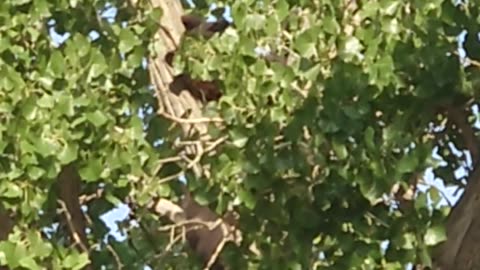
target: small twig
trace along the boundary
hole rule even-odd
[[[173,229],[186,226],[189,225],[200,225],[197,227],[193,227],[194,231],[195,230],[201,227],[205,227],[209,230],[212,230],[222,223],[222,220],[219,218],[213,222],[198,220],[200,219],[189,219],[177,222],[178,223],[172,224],[171,224],[159,227],[157,230],[162,232],[169,231],[173,228]]]
[[[78,244],[83,252],[89,254],[89,251],[85,244],[82,241],[80,237],[76,231],[73,222],[72,217],[64,201],[60,200],[58,200],[58,202],[62,208],[62,212],[64,212],[65,216],[69,229],[76,244]]]
[[[472,65],[476,67],[480,67],[480,62],[476,60],[466,57],[466,60],[468,60],[468,62]]]
[[[303,89],[298,86],[298,84],[294,83],[293,83],[289,86],[291,86],[293,90],[294,90],[298,93],[304,98],[307,98],[308,94],[308,91]]]
[[[107,251],[108,249],[114,258],[117,265],[117,269],[123,269],[124,267],[119,256],[114,249],[111,244],[107,244]]]
[[[166,247],[164,251],[165,252],[169,252],[173,247],[176,243],[181,242],[181,241],[184,237],[184,235],[185,234],[181,233],[171,238],[171,239],[169,243]],[[160,256],[163,256],[163,254],[160,254]]]
[[[156,230],[163,232],[170,231],[171,234],[175,232],[175,229],[180,227],[182,230],[182,232],[175,236],[171,238],[169,243],[163,251],[159,253],[152,257],[149,261],[153,261],[163,257],[169,252],[170,252],[174,245],[182,240],[183,241],[185,240],[185,236],[188,231],[196,230],[202,227],[206,227],[210,230],[212,230],[216,227],[222,223],[221,219],[218,219],[214,222],[206,222],[201,220],[192,220],[186,220],[173,224],[162,226]],[[193,226],[189,228],[185,226],[191,224],[199,224],[202,226]]]
[[[204,151],[201,143],[199,142],[198,142],[194,145],[196,145],[196,155],[194,159],[190,161],[188,165],[187,164],[187,169],[191,169],[192,168],[197,164],[199,163],[204,153]]]
[[[174,144],[176,147],[181,146],[188,146],[195,145],[199,142],[201,141],[199,140],[184,140],[182,141],[178,140],[174,142]]]
[[[175,142],[175,146],[181,146],[196,145],[196,154],[194,159],[192,160],[185,156],[178,156],[166,158],[159,161],[157,166],[154,171],[154,175],[157,175],[162,167],[163,164],[169,162],[174,162],[182,160],[186,160],[189,164],[185,168],[176,173],[172,175],[167,176],[156,181],[157,184],[162,184],[174,180],[184,174],[186,170],[193,168],[197,164],[199,163],[204,154],[210,152],[227,139],[227,136],[224,136],[208,144],[209,145],[205,150],[200,140],[194,141],[183,141]]]
[[[173,156],[168,158],[160,159],[157,161],[157,165],[153,172],[153,175],[157,176],[163,166],[164,164],[172,162],[176,162],[182,160],[182,157],[178,156]]]
[[[174,157],[170,157],[157,160],[157,163],[160,165],[162,165],[166,163],[175,162],[180,161],[182,158],[178,156],[172,156]]]
[[[109,250],[114,258],[117,265],[117,269],[123,269],[124,266],[119,256],[111,244],[107,242],[106,244],[107,250]],[[93,227],[94,226],[93,222],[87,213],[86,215],[84,215],[86,220],[89,225]]]
[[[184,170],[180,170],[179,172],[174,174],[160,179],[156,182],[158,185],[168,182],[172,180],[174,180],[179,177],[184,173]]]
[[[225,136],[221,137],[213,142],[211,142],[209,146],[205,149],[205,152],[209,152],[213,150],[219,145],[224,142],[225,142],[228,137],[229,136]]]
[[[281,142],[277,144],[273,147],[275,151],[279,150],[283,148],[288,147],[292,145],[292,142]]]
[[[478,67],[480,67],[480,62],[474,59],[472,59],[467,56],[466,55],[463,59],[473,66]],[[463,57],[458,53],[458,51],[454,51],[451,53],[459,57]]]
[[[97,189],[95,193],[88,194],[82,195],[79,198],[80,205],[88,202],[94,199],[100,198],[103,195],[104,189]]]
[[[378,224],[387,228],[391,228],[390,227],[387,222],[382,220],[382,219],[375,215],[371,212],[367,212],[365,215],[365,217],[369,217],[374,220],[378,222]]]

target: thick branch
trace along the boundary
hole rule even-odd
[[[8,238],[8,236],[12,230],[14,225],[14,223],[8,212],[8,211],[5,210],[0,208],[0,241],[7,240]]]
[[[67,224],[72,241],[76,248],[83,252],[89,253],[89,247],[86,234],[86,222],[85,217],[81,208],[79,199],[81,188],[81,179],[76,168],[72,163],[68,165],[64,166],[58,176],[59,202],[63,220]]]
[[[7,211],[2,208],[0,208],[0,241],[8,240],[8,236],[11,232],[14,226],[14,222],[8,211]],[[5,266],[0,266],[0,270],[8,270],[9,268]]]
[[[467,148],[471,153],[473,169],[468,178],[468,182],[463,195],[457,205],[453,208],[446,225],[447,233],[447,241],[443,243],[435,250],[434,261],[436,266],[443,270],[462,270],[479,269],[480,265],[480,259],[475,252],[480,248],[480,217],[478,213],[480,210],[480,167],[478,166],[479,156],[479,144],[472,127],[467,120],[467,114],[463,106],[459,107],[449,106],[446,107],[449,118],[452,124],[456,126],[464,141]]]
[[[480,217],[478,213],[480,210],[480,168],[478,167],[470,174],[464,195],[461,198],[457,205],[453,208],[446,225],[447,233],[447,241],[441,244],[436,250],[434,258],[436,265],[443,270],[452,270],[479,269],[480,265],[480,258],[475,253],[480,247]],[[468,266],[470,264],[476,265],[477,268]]]

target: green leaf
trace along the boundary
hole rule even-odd
[[[19,186],[9,182],[5,182],[0,186],[1,194],[0,196],[7,198],[18,198],[22,196],[23,195],[23,191],[22,190]]]
[[[299,53],[302,57],[309,58],[313,56],[315,54],[316,50],[316,39],[312,38],[310,32],[304,32],[298,36],[294,43],[294,47]]]
[[[124,28],[120,30],[119,39],[119,47],[120,53],[127,53],[131,51],[135,46],[140,45],[141,42],[133,32],[126,28]]]
[[[106,71],[108,67],[106,63],[105,57],[101,53],[97,52],[97,53],[92,54],[92,64],[91,64],[88,76],[91,79],[96,78],[100,76]]]
[[[35,151],[41,155],[41,156],[45,157],[54,155],[56,152],[60,147],[59,143],[50,139],[46,139],[44,138],[40,140],[35,140],[31,142],[34,146],[35,147]]]
[[[374,130],[370,125],[365,131],[364,136],[364,140],[367,147],[371,150],[377,149],[376,148],[376,146],[374,142]]]
[[[68,164],[77,159],[78,151],[78,145],[74,143],[68,143],[64,145],[63,146],[59,154],[58,153],[58,158],[62,164]]]
[[[431,200],[432,205],[435,206],[439,204],[442,200],[443,199],[443,195],[442,195],[440,190],[436,187],[431,187],[430,189],[429,187],[428,193]]]
[[[48,89],[52,88],[54,82],[54,78],[47,76],[41,76],[43,77],[39,77],[37,81],[38,81],[43,88]]]
[[[68,269],[77,270],[81,269],[86,266],[89,262],[88,254],[84,253],[80,254],[75,252],[70,254],[62,261],[62,265],[63,267]]]
[[[237,148],[241,148],[245,146],[246,145],[248,141],[248,137],[244,134],[245,132],[244,130],[240,129],[234,129],[229,132],[232,140],[233,145],[237,147]]]
[[[40,178],[44,175],[45,175],[46,171],[42,168],[34,166],[30,166],[27,171],[28,175],[31,179],[36,180]]]
[[[47,67],[54,77],[61,77],[65,71],[66,69],[66,63],[63,56],[61,52],[57,50],[55,50],[52,54],[50,58],[50,61]]]
[[[246,18],[245,19],[245,26],[247,30],[258,30],[263,29],[266,23],[266,18],[264,15],[258,14],[247,14]]]
[[[55,101],[53,96],[46,94],[44,94],[41,98],[37,100],[37,105],[41,108],[48,108],[50,109],[54,107],[54,105]]]
[[[19,265],[28,269],[32,270],[39,269],[44,269],[38,265],[32,257],[28,256],[26,257],[20,257],[19,260]]]
[[[330,34],[334,35],[339,33],[340,29],[340,27],[335,17],[333,16],[326,16],[322,19],[323,27],[324,31],[325,31]]]
[[[150,19],[155,22],[159,22],[161,19],[163,15],[163,11],[162,8],[158,7],[154,8],[153,8],[151,12],[149,14]]]
[[[33,231],[28,233],[28,239],[30,243],[30,249],[36,257],[45,258],[51,255],[53,248],[51,244],[47,242],[44,242],[44,241],[40,236],[38,232]]]
[[[289,6],[287,1],[285,0],[280,0],[276,2],[276,15],[277,15],[279,20],[281,21],[285,19],[289,14]]]
[[[47,0],[35,0],[34,3],[34,9],[37,15],[38,16],[43,18],[52,16],[51,15],[51,12],[50,12],[48,4],[49,4]]]
[[[87,113],[86,116],[87,120],[91,123],[96,127],[100,127],[106,123],[107,123],[108,119],[108,117],[101,111],[98,110],[92,113]]]
[[[416,243],[417,243],[415,235],[412,233],[405,233],[400,235],[401,243],[401,248],[406,249],[413,249],[416,247]]]
[[[433,246],[437,244],[446,240],[447,238],[446,232],[444,227],[442,226],[433,226],[435,227],[428,228],[426,234],[425,232],[424,240],[426,245],[429,246]]]
[[[36,101],[34,98],[31,97],[25,100],[24,99],[23,106],[21,107],[22,115],[28,120],[32,120],[36,118],[37,117],[38,109]]]
[[[417,167],[418,163],[419,163],[418,158],[414,153],[409,153],[401,158],[398,162],[396,167],[398,172],[403,173],[414,172]]]
[[[305,73],[305,78],[310,81],[316,81],[317,78],[320,73],[321,69],[321,65],[320,64],[316,64],[318,65],[315,65],[307,71]]]
[[[359,183],[360,191],[365,198],[369,201],[371,205],[373,205],[377,204],[379,199],[383,195],[384,191],[380,187],[379,183],[368,176],[364,176],[358,175],[355,178],[357,179],[357,183]]]
[[[382,11],[385,15],[392,16],[396,13],[399,8],[401,7],[402,1],[383,1],[385,2],[380,2]]]
[[[343,40],[341,44],[340,50],[340,54],[347,62],[360,58],[362,54],[362,51],[364,47],[359,39],[355,37],[351,36],[350,36]]]
[[[101,160],[97,159],[89,159],[86,165],[79,170],[79,175],[80,173],[81,178],[88,182],[94,181],[98,181],[100,178],[101,173],[102,173],[104,168]]]
[[[332,142],[332,146],[334,151],[336,155],[340,160],[344,160],[345,159],[348,157],[348,151],[345,145],[337,142]]]
[[[156,194],[161,197],[167,197],[171,195],[172,190],[170,186],[168,185],[163,184],[161,185],[156,185]]]
[[[72,95],[65,91],[58,97],[58,103],[56,107],[56,110],[62,114],[68,116],[73,116],[75,113],[73,99]]]
[[[13,268],[18,266],[19,265],[18,258],[21,258],[16,256],[16,249],[17,245],[11,242],[6,241],[2,241],[1,243],[0,241],[0,257],[1,261],[6,261],[8,265],[9,266]]]
[[[72,42],[68,44],[71,45],[72,51],[70,51],[70,54],[67,54],[67,59],[71,60],[73,63],[71,64],[81,64],[77,62],[79,57],[83,57],[87,55],[90,52],[91,48],[91,44],[88,38],[86,36],[76,33],[70,41]]]
[[[2,74],[0,73],[3,77],[3,86],[6,90],[19,89],[23,89],[25,86],[25,82],[20,74],[12,68],[8,67],[4,70],[6,74]],[[1,82],[0,84],[0,88],[2,86]]]
[[[256,199],[254,195],[249,191],[248,191],[245,189],[240,189],[237,194],[239,199],[247,208],[251,210],[255,208],[256,203]]]
[[[245,20],[247,15],[248,9],[247,5],[243,2],[237,1],[232,6],[232,17],[235,22],[241,28],[239,29],[244,29],[245,25]]]
[[[118,204],[122,203],[122,201],[118,199],[115,195],[112,194],[107,192],[105,195],[105,198],[106,200],[114,205],[120,205]]]

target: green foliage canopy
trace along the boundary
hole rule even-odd
[[[455,183],[454,169],[464,164],[448,147],[448,141],[464,149],[464,142],[452,133],[439,136],[432,126],[442,127],[444,116],[438,108],[475,99],[478,79],[478,66],[463,67],[457,55],[457,36],[464,30],[468,30],[466,45],[471,58],[480,50],[473,33],[478,33],[480,5],[474,3],[454,5],[451,1],[390,0],[352,1],[229,0],[220,2],[229,8],[235,26],[207,41],[186,37],[175,66],[197,77],[222,80],[224,97],[205,108],[205,115],[220,115],[225,121],[225,129],[211,128],[212,138],[228,135],[228,141],[218,148],[216,155],[202,158],[201,163],[210,165],[210,178],[195,179],[189,170],[184,173],[198,201],[223,214],[232,204],[239,215],[244,241],[241,246],[228,246],[224,255],[229,264],[244,269],[400,269],[409,263],[431,264],[431,247],[446,238],[443,228],[448,207],[435,207],[442,198],[433,186],[417,196],[413,207],[405,211],[382,201],[396,183],[407,186],[410,180],[430,167],[447,183]],[[170,129],[169,121],[154,115],[156,104],[144,60],[157,49],[152,41],[162,12],[145,4],[135,8],[122,1],[81,1],[13,0],[0,2],[0,200],[3,208],[13,213],[16,226],[6,242],[0,242],[0,263],[15,269],[80,269],[88,263],[88,256],[66,245],[65,230],[47,229],[58,223],[56,179],[62,165],[76,162],[82,181],[82,193],[90,194],[102,189],[102,196],[84,204],[89,219],[89,241],[97,246],[89,254],[94,267],[142,269],[145,264],[155,269],[188,269],[182,245],[165,254],[168,234],[156,234],[153,242],[140,228],[128,228],[128,242],[112,238],[100,217],[131,195],[140,209],[154,196],[176,199],[176,180],[158,184],[158,179],[183,171],[179,164],[164,165],[158,174],[158,160],[176,155],[173,145],[181,132]],[[254,50],[259,47],[289,56],[289,66],[265,61]],[[150,228],[164,224],[151,214],[143,213],[145,222]],[[69,35],[65,42],[57,45],[52,39],[50,30]],[[212,1],[192,1],[197,5],[196,12],[207,13]],[[254,241],[263,256],[259,259],[246,251]],[[447,165],[442,166],[431,154],[435,148]],[[111,19],[101,15],[113,7],[116,11]]]

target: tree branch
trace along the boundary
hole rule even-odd
[[[76,168],[73,164],[68,164],[62,168],[58,176],[58,185],[59,191],[58,195],[59,199],[58,201],[64,214],[63,219],[67,224],[70,231],[70,236],[73,241],[79,250],[88,254],[89,254],[89,246],[86,234],[86,220],[80,205],[80,201],[79,199],[81,188],[81,179]],[[90,265],[85,268],[90,270]]]

